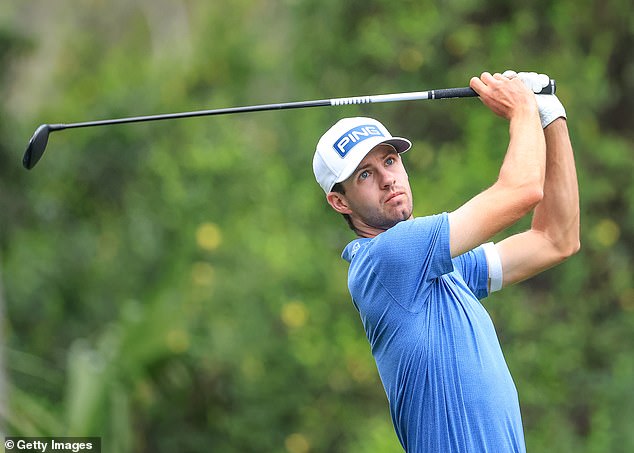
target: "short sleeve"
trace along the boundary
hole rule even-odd
[[[482,245],[453,259],[454,268],[462,277],[464,281],[472,292],[478,299],[482,299],[488,296],[489,292],[488,287],[488,267],[485,252]]]

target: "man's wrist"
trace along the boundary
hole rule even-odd
[[[530,100],[529,102],[524,102],[515,107],[512,112],[510,118],[515,119],[525,120],[534,117],[539,117],[539,113],[540,115],[538,104],[534,101]]]
[[[540,117],[537,105],[526,104],[521,107],[514,110],[512,115],[510,118],[510,122],[511,128],[520,126],[519,127],[523,128],[531,123],[535,123],[535,127],[539,129],[540,123]]]
[[[566,118],[566,113],[562,104],[559,100],[556,95],[536,95],[536,99],[539,110],[539,114],[542,128],[545,128],[559,118]]]
[[[567,120],[565,116],[560,116],[556,118],[545,127],[543,128],[545,129],[549,129],[551,130],[555,128],[561,127],[561,126],[566,124]]]

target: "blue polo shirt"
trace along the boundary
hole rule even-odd
[[[402,222],[372,239],[357,239],[346,247],[342,256],[350,263],[348,283],[353,302],[359,312],[389,403],[392,420],[400,442],[407,452],[449,453],[454,452],[525,452],[525,446],[517,391],[503,356],[492,321],[479,300],[487,296],[488,267],[481,246],[452,260],[450,253],[448,215],[444,213]]]

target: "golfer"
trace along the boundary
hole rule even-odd
[[[567,128],[565,110],[555,95],[535,95],[549,80],[544,74],[506,72],[502,74],[483,73],[469,82],[484,104],[493,112],[509,121],[510,138],[498,178],[492,185],[454,211],[414,218],[412,193],[401,155],[412,146],[408,139],[393,137],[381,123],[371,118],[345,118],[336,123],[319,140],[313,162],[314,173],[331,207],[343,215],[358,237],[343,250],[343,258],[350,263],[348,284],[353,303],[359,312],[388,400],[392,419],[399,440],[406,452],[525,452],[525,445],[517,391],[501,350],[492,322],[480,300],[505,286],[522,281],[559,263],[579,250],[579,216],[577,180],[572,149]],[[531,228],[494,244],[486,241],[532,211]]]

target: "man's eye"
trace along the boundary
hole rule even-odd
[[[369,172],[367,171],[363,171],[361,174],[360,172],[359,179],[367,179],[369,176]]]
[[[386,165],[390,165],[394,164],[395,160],[394,158],[390,157],[386,159]]]

